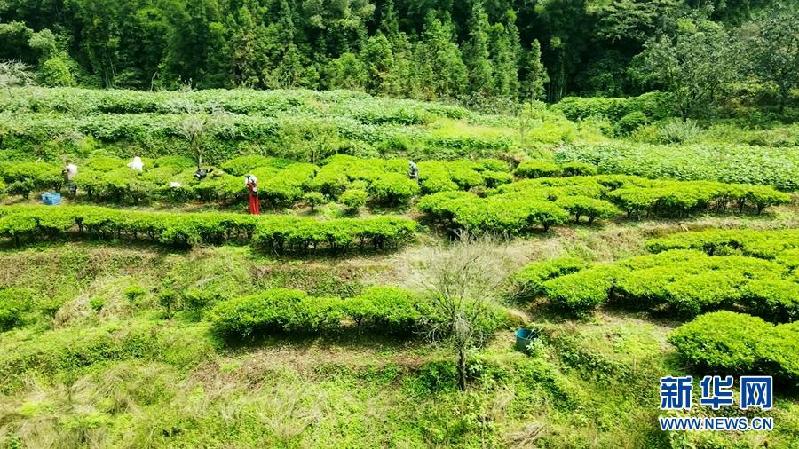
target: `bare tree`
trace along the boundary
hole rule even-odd
[[[500,292],[510,270],[511,263],[503,248],[487,237],[476,238],[464,233],[459,240],[451,244],[427,248],[413,271],[414,281],[426,292],[430,302],[430,315],[427,321],[428,336],[432,341],[450,344],[456,352],[457,362],[458,385],[461,390],[466,389],[466,359],[469,351],[484,345],[497,327],[500,307]]]
[[[180,136],[187,141],[189,148],[197,163],[197,169],[202,168],[203,160],[207,139],[212,135],[228,124],[228,114],[222,107],[215,105],[210,106],[199,104],[189,98],[185,98],[173,103],[171,106],[172,112],[184,114],[185,116],[180,122],[177,130]]]
[[[0,61],[0,88],[8,88],[33,84],[33,77],[27,65],[21,62],[11,60],[13,61]]]

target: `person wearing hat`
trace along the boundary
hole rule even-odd
[[[249,210],[250,215],[260,215],[260,206],[258,198],[257,189],[257,185],[258,179],[253,175],[245,175],[245,185],[248,191],[249,196],[248,200]]]

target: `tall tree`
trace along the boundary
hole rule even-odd
[[[458,45],[453,42],[453,32],[451,23],[443,23],[437,18],[429,17],[424,32],[424,40],[417,50],[415,56],[415,63],[420,72],[419,82],[429,87],[430,98],[455,98],[462,94],[469,80],[467,69],[463,61],[462,55]]]
[[[393,62],[393,53],[391,44],[386,36],[379,32],[378,34],[369,38],[364,46],[362,53],[362,59],[365,63],[368,76],[366,87],[367,91],[373,94],[384,93],[383,86],[389,75]]]
[[[469,73],[469,89],[471,94],[486,97],[492,96],[494,88],[493,69],[490,58],[489,43],[489,32],[490,24],[481,0],[475,0],[472,9],[469,25],[469,39],[465,45],[464,52],[464,61]]]
[[[528,101],[542,100],[545,96],[546,90],[546,85],[549,81],[549,76],[541,60],[541,46],[537,39],[531,43],[531,49],[525,53],[522,73],[521,92],[521,100]]]
[[[635,70],[638,78],[664,88],[672,95],[674,106],[683,119],[706,112],[708,108],[739,75],[738,48],[721,25],[709,21],[691,22],[686,20],[681,22],[679,31],[673,36],[664,35],[654,39],[647,43],[643,52],[637,56]]]
[[[494,95],[502,97],[515,98],[518,94],[519,81],[518,74],[518,57],[514,50],[515,48],[511,41],[514,37],[502,24],[498,23],[491,26],[491,58],[493,69],[493,91]]]
[[[799,87],[799,8],[791,8],[785,7],[764,12],[761,17],[744,27],[748,34],[749,53],[752,59],[752,68],[755,74],[764,81],[773,83],[777,86],[779,97],[779,110],[781,114],[790,95],[791,89]]]

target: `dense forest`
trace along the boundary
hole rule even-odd
[[[392,0],[1,0],[0,11],[0,60],[23,62],[39,84],[52,86],[77,85],[110,88],[154,89],[246,87],[260,89],[298,88],[363,90],[373,94],[424,99],[452,99],[477,105],[488,99],[538,99],[554,102],[565,96],[625,96],[655,89],[676,93],[676,112],[684,116],[692,115],[720,97],[753,89],[769,103],[782,108],[799,81],[799,16],[792,2],[771,0]]]

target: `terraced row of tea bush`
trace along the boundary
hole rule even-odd
[[[515,293],[524,301],[546,296],[552,305],[576,314],[584,314],[603,304],[610,303],[637,310],[646,310],[654,313],[671,312],[683,316],[693,316],[704,312],[718,310],[742,310],[775,322],[791,322],[799,319],[799,274],[796,270],[799,265],[799,230],[768,232],[752,241],[756,250],[737,256],[734,251],[718,251],[718,247],[703,247],[708,253],[691,249],[669,249],[668,242],[686,241],[685,245],[673,245],[679,247],[696,247],[695,242],[710,241],[709,232],[696,235],[680,233],[666,239],[650,242],[650,248],[662,252],[622,260],[614,263],[590,265],[576,259],[558,259],[530,264],[515,276]],[[727,241],[732,241],[731,232],[725,231]],[[744,236],[755,231],[742,231]]]
[[[736,312],[722,311],[703,315],[679,327],[670,335],[669,340],[676,348],[682,360],[696,370],[706,373],[745,374],[757,374],[770,375],[785,384],[795,386],[799,380],[799,321],[788,324],[774,325],[756,317]]]
[[[199,181],[194,178],[195,164],[187,158],[172,156],[145,161],[145,170],[140,174],[126,167],[126,161],[108,156],[96,156],[83,161],[74,180],[80,196],[90,201],[137,204],[155,201],[182,202],[198,200],[230,204],[246,200],[247,193],[243,179],[245,174],[253,174],[259,178],[259,193],[266,206],[287,207],[301,201],[310,202],[312,206],[331,200],[342,202],[349,209],[355,211],[368,202],[382,206],[400,206],[421,193],[495,187],[513,180],[507,163],[495,159],[419,162],[420,181],[408,179],[408,160],[359,159],[352,156],[338,155],[328,158],[322,166],[257,155],[238,157],[225,162],[206,179]],[[59,165],[43,162],[0,162],[0,179],[5,185],[4,192],[28,197],[32,192],[61,189],[64,183]]]
[[[653,253],[676,249],[691,249],[700,250],[709,255],[743,255],[778,261],[792,268],[799,266],[799,258],[795,262],[790,259],[799,256],[799,231],[792,229],[768,230],[737,229],[733,230],[709,229],[711,230],[676,233],[647,241],[646,245],[648,250]]]
[[[272,289],[253,295],[219,302],[208,314],[214,332],[225,338],[242,339],[266,335],[307,335],[345,330],[369,331],[398,336],[411,337],[437,321],[443,321],[444,317],[437,317],[435,310],[423,296],[411,291],[388,287],[373,287],[352,298],[326,297],[315,297],[298,290]],[[503,308],[497,305],[477,324],[490,333],[509,323],[509,317]]]
[[[482,197],[472,192],[443,192],[423,197],[417,205],[432,221],[453,229],[464,229],[474,232],[504,233],[513,235],[528,232],[537,226],[545,229],[572,220],[577,223],[584,219],[590,223],[596,220],[620,216],[622,210],[631,218],[662,216],[686,216],[704,211],[721,212],[732,210],[740,213],[748,210],[760,214],[766,207],[789,202],[790,196],[767,186],[726,184],[706,181],[666,181],[624,176],[596,176],[592,177],[538,178],[502,185]]]
[[[796,148],[781,147],[727,145],[693,145],[689,143],[680,146],[658,145],[649,145],[633,143],[608,143],[606,144],[580,144],[566,145],[556,149],[556,158],[560,161],[579,161],[592,164],[597,167],[600,173],[633,175],[656,179],[661,178],[671,178],[681,180],[712,180],[728,183],[755,184],[770,185],[785,191],[799,191],[799,152]]]
[[[262,249],[278,252],[320,250],[342,251],[371,248],[379,249],[395,247],[413,240],[416,223],[404,217],[386,216],[324,220],[277,215],[261,216],[217,212],[203,213],[179,213],[100,208],[88,206],[60,207],[34,206],[0,207],[0,237],[14,240],[18,244],[24,241],[80,236],[91,238],[139,240],[177,246],[188,246],[200,244],[219,244],[229,241],[248,242]]]

